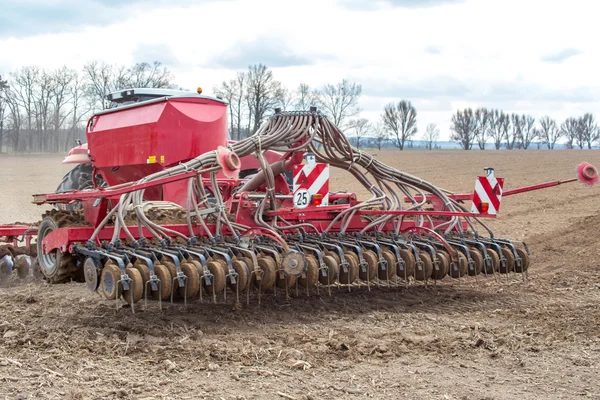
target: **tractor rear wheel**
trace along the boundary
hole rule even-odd
[[[62,193],[74,190],[84,190],[93,188],[93,164],[78,164],[71,170],[65,174],[61,182],[58,186],[55,192],[58,193]],[[59,210],[73,211],[82,209],[82,204],[80,201],[76,201],[71,204],[56,204],[56,208]],[[105,182],[100,175],[96,175],[97,183],[98,186],[105,186]]]
[[[37,248],[38,260],[41,272],[46,281],[50,283],[64,283],[69,281],[77,268],[70,253],[56,249],[47,254],[44,254],[42,246],[44,238],[59,227],[55,220],[50,217],[45,217],[39,227],[38,232]]]
[[[79,164],[65,174],[61,182],[56,189],[56,193],[61,193],[76,190],[81,190],[93,187],[92,180],[92,172],[93,166],[90,164]],[[60,210],[72,211],[82,209],[82,203],[78,201],[71,204],[56,204],[56,208]]]

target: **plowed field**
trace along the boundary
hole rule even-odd
[[[107,399],[396,399],[557,399],[600,398],[600,186],[589,188],[578,182],[549,189],[504,198],[498,219],[490,223],[497,236],[525,240],[532,251],[532,264],[527,283],[518,275],[505,279],[423,287],[419,285],[394,291],[374,290],[335,291],[331,298],[325,293],[287,300],[282,296],[263,296],[261,305],[234,307],[229,295],[227,304],[166,304],[162,313],[154,302],[144,311],[140,302],[135,315],[87,290],[83,284],[48,285],[30,278],[22,282],[15,278],[0,288],[0,398]],[[376,151],[379,160],[455,192],[470,192],[484,167],[495,167],[497,177],[505,177],[505,189],[575,176],[575,168],[582,160],[600,166],[600,151],[404,151]],[[31,204],[31,193],[53,191],[69,167],[60,165],[61,157],[1,157],[0,162],[0,223],[36,222],[46,208]],[[333,171],[331,190],[356,191],[363,200],[368,193],[343,172]]]

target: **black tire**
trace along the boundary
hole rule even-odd
[[[247,169],[245,170],[241,170],[239,174],[239,178],[242,179],[250,179],[258,173],[260,171],[257,169]]]
[[[240,171],[239,178],[242,179],[251,179],[258,174],[259,170],[255,169],[247,169],[249,170],[244,170]],[[293,191],[293,171],[289,171],[282,174],[286,180],[290,189],[290,191]]]
[[[62,193],[74,190],[84,190],[93,188],[93,179],[92,175],[93,171],[93,164],[78,164],[64,176],[61,182],[54,193]],[[81,210],[82,206],[81,202],[77,201],[71,204],[56,204],[56,209],[70,211]],[[96,178],[98,186],[103,186],[106,184],[98,174]]]
[[[50,217],[45,217],[38,228],[37,252],[40,271],[46,281],[50,283],[63,283],[68,282],[71,278],[72,273],[76,268],[73,263],[72,257],[70,253],[64,253],[57,249],[53,252],[49,254],[44,254],[42,248],[43,239],[47,235],[58,228],[56,221]]]

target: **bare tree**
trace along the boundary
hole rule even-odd
[[[51,74],[44,70],[42,70],[40,77],[35,103],[36,115],[36,134],[37,138],[36,149],[40,151],[48,150],[49,132],[53,119],[53,112],[52,108],[53,98],[53,88],[55,85],[54,78]]]
[[[280,83],[274,79],[272,71],[262,64],[250,66],[248,72],[248,104],[250,113],[252,117],[253,127],[250,134],[254,134],[258,129],[267,115],[267,113],[275,108],[281,95],[282,88]]]
[[[384,141],[386,141],[389,137],[389,131],[386,129],[381,121],[378,121],[373,127],[370,131],[372,136],[375,140],[378,150],[381,150],[382,145]]]
[[[128,88],[173,88],[171,72],[159,62],[154,62],[150,64],[146,62],[137,63],[128,68],[122,65],[110,65],[103,62],[92,61],[84,65],[83,69],[88,85],[88,94],[95,104],[101,109],[107,109],[110,105],[110,101],[105,98],[108,94],[117,90]]]
[[[573,117],[566,119],[561,125],[560,128],[561,136],[564,136],[567,140],[566,147],[572,149],[574,148],[574,142],[578,139],[579,129],[579,123],[577,119]]]
[[[71,88],[77,72],[66,68],[66,65],[52,73],[53,82],[54,82],[52,89],[53,107],[53,130],[51,150],[54,151],[58,151],[60,147],[59,136],[60,138],[60,131],[64,123],[73,111],[73,107],[71,103],[72,97],[72,92]]]
[[[221,98],[228,103],[228,109],[230,116],[229,120],[230,124],[229,133],[230,138],[234,139],[234,109],[233,104],[236,100],[236,96],[238,91],[236,78],[228,81],[223,81],[220,85],[213,88],[213,92],[214,92],[216,96]]]
[[[4,126],[5,128],[5,117],[7,106],[6,102],[2,100],[2,95],[0,92],[0,155],[3,151],[4,141],[5,131]]]
[[[505,135],[505,127],[509,120],[508,115],[504,114],[504,112],[497,109],[488,111],[488,124],[487,128],[488,132],[488,136],[493,139],[496,150],[499,150],[504,139]]]
[[[581,149],[583,149],[586,141],[584,135],[583,125],[581,116],[577,119],[577,124],[575,127],[576,131],[575,138],[575,142],[577,146]]]
[[[278,94],[278,106],[284,111],[289,111],[293,109],[295,101],[295,93],[291,91],[286,88],[281,88],[281,89]]]
[[[92,61],[84,65],[83,69],[87,82],[87,90],[92,104],[98,105],[101,110],[106,109],[110,106],[110,101],[106,99],[106,96],[114,90],[116,80],[115,75],[114,68],[110,65],[103,62]]]
[[[417,125],[417,111],[410,101],[402,100],[395,104],[390,103],[384,107],[384,112],[382,116],[382,121],[385,129],[393,134],[394,138],[393,142],[395,146],[401,150],[404,149],[406,141],[409,140],[416,135],[418,130]]]
[[[471,150],[476,137],[477,122],[472,109],[469,108],[462,111],[458,110],[455,115],[452,116],[451,123],[451,129],[453,132],[450,139],[460,144],[461,148],[465,150]]]
[[[305,111],[310,109],[310,107],[315,105],[317,100],[315,92],[311,90],[309,84],[301,83],[298,88],[296,92],[296,96],[295,107],[296,110]]]
[[[230,137],[234,140],[240,140],[242,137],[242,121],[244,114],[244,104],[248,101],[247,96],[247,74],[244,72],[238,72],[235,78],[228,81],[224,81],[218,86],[213,89],[214,93],[228,103],[230,130]]]
[[[512,129],[507,134],[505,138],[506,142],[507,149],[514,149],[515,145],[520,148],[522,140],[522,133],[525,123],[524,117],[513,113],[510,117]]]
[[[439,138],[440,132],[438,128],[437,129],[436,124],[431,123],[426,126],[425,134],[424,132],[423,138],[426,144],[426,149],[432,150],[435,144]]]
[[[3,146],[5,131],[5,119],[7,107],[7,102],[5,99],[9,87],[6,81],[2,80],[2,76],[0,76],[0,155],[3,150]]]
[[[171,72],[158,61],[154,61],[152,64],[145,62],[138,63],[127,69],[124,75],[125,81],[121,83],[122,87],[116,89],[128,87],[135,88],[168,88],[172,87],[173,76]]]
[[[364,118],[358,118],[360,119],[351,120],[349,123],[349,128],[352,129],[356,138],[356,147],[360,149],[360,140],[365,137],[368,136],[372,128],[372,126],[368,119]]]
[[[538,136],[546,146],[550,149],[554,149],[555,144],[562,135],[562,131],[557,127],[556,121],[548,116],[545,116],[540,119],[540,127]]]
[[[600,139],[600,130],[595,120],[594,116],[590,113],[586,113],[584,116],[579,119],[579,128],[581,140],[580,139],[581,147],[585,144],[587,144],[588,149],[592,149],[593,143]]]
[[[64,143],[64,149],[67,150],[70,148],[72,142],[74,141],[76,132],[81,131],[85,132],[85,128],[79,128],[83,120],[92,109],[93,105],[89,102],[85,102],[85,85],[77,72],[73,78],[70,88],[70,95],[72,111],[71,114],[69,130]]]
[[[487,142],[488,124],[489,114],[487,108],[479,108],[474,111],[475,127],[475,137],[477,141],[480,150],[485,150],[486,142]]]
[[[11,86],[9,84],[9,88],[5,88],[5,101],[7,108],[9,126],[11,130],[12,144],[13,151],[17,151],[19,149],[23,119],[22,118],[21,109],[16,96]]]
[[[33,149],[33,132],[36,122],[36,94],[40,76],[40,71],[38,67],[32,66],[28,66],[20,69],[11,74],[13,78],[13,82],[11,86],[11,92],[13,93],[16,104],[25,112],[24,119],[26,123],[26,140],[28,140],[28,148]]]
[[[246,86],[246,90],[244,95],[245,105],[247,112],[247,116],[246,135],[248,136],[251,134],[253,114],[253,107],[252,98],[250,94],[250,89],[249,82],[247,81]],[[251,77],[247,74],[247,80]]]
[[[539,131],[535,129],[535,118],[530,115],[524,115],[522,118],[523,123],[522,127],[521,138],[521,145],[523,149],[528,149],[533,140],[534,140],[538,137]]]
[[[362,88],[360,84],[350,82],[345,79],[335,85],[331,84],[326,84],[316,94],[317,105],[326,116],[338,127],[343,131],[346,127],[345,122],[347,119],[358,115],[361,110],[358,106],[358,100],[362,93]]]
[[[235,125],[237,132],[236,139],[238,140],[242,139],[242,131],[243,107],[244,99],[246,98],[247,90],[247,74],[244,72],[238,72],[236,78],[236,85],[237,91],[236,96],[236,100],[234,103],[234,113]]]
[[[511,130],[512,126],[511,115],[506,113],[502,119],[500,121],[500,126],[502,133],[502,138],[507,139],[505,140],[509,141],[509,137]]]

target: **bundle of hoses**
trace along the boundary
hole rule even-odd
[[[340,223],[340,233],[345,232],[352,217],[360,209],[378,207],[383,210],[421,210],[425,203],[427,194],[433,194],[440,199],[446,211],[465,211],[463,207],[448,197],[449,192],[417,177],[386,165],[377,160],[371,155],[352,147],[343,132],[318,111],[301,112],[283,112],[276,114],[265,122],[254,135],[228,146],[240,158],[254,153],[261,164],[261,174],[267,189],[254,217],[255,222],[276,235],[283,229],[315,228],[308,223],[293,225],[284,220],[275,218],[269,223],[264,221],[263,213],[267,204],[275,207],[275,174],[263,155],[266,150],[289,152],[309,151],[315,154],[317,160],[348,171],[371,193],[372,197],[338,214],[325,230],[329,231],[336,223]],[[236,236],[250,227],[229,221],[216,177],[221,167],[218,162],[218,151],[210,151],[189,161],[145,177],[136,183],[150,182],[164,177],[183,174],[195,169],[198,173],[195,178],[189,178],[186,211],[189,236],[193,238],[192,217],[200,224],[210,239],[216,239],[206,226],[206,219],[212,217],[216,222],[216,238],[222,238],[224,225]],[[187,236],[153,222],[144,214],[144,189],[122,195],[119,202],[99,225],[90,240],[94,241],[99,232],[114,215],[115,228],[112,243],[118,239],[122,229],[131,241],[136,241],[125,223],[126,212],[131,209],[135,211],[140,237],[144,226],[156,239],[166,239],[175,236],[188,240]],[[377,231],[391,221],[397,234],[402,224],[402,216],[388,214],[376,218],[364,228],[362,232]],[[461,231],[460,218],[465,218],[471,228],[475,231],[468,217],[453,217],[435,228],[439,233],[446,234],[453,230]],[[211,174],[210,191],[214,197],[211,204],[201,174]],[[400,193],[412,200],[410,208],[403,208]],[[416,216],[416,226],[422,225],[426,217]],[[488,232],[493,234],[482,222],[476,219]]]

